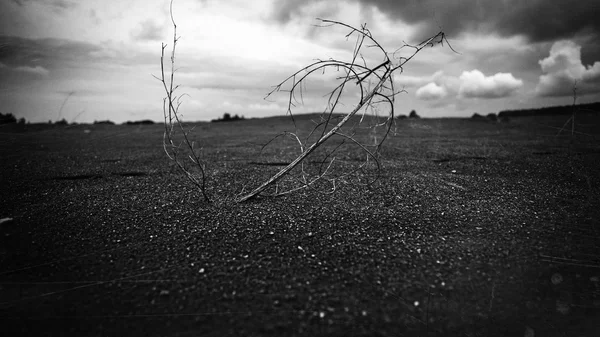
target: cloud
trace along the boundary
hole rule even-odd
[[[422,30],[423,37],[428,36],[437,31],[440,27],[450,36],[456,36],[462,33],[477,31],[487,33],[494,32],[504,36],[525,35],[531,42],[550,41],[560,38],[565,38],[584,32],[600,36],[600,20],[597,20],[597,0],[561,0],[545,1],[541,0],[519,1],[473,0],[450,1],[444,0],[425,0],[421,1],[409,0],[392,1],[388,0],[354,0],[365,7],[376,7],[391,18],[411,24],[423,25]],[[288,20],[295,14],[301,13],[306,7],[313,6],[316,0],[280,0],[275,2],[275,14],[278,19],[284,22]]]
[[[394,78],[395,84],[400,86],[400,88],[405,88],[418,87],[415,93],[416,98],[423,101],[436,101],[449,96],[457,94],[460,84],[460,80],[455,76],[446,75],[443,71],[438,71],[428,76],[411,76],[402,74]],[[447,105],[447,102],[434,102],[432,106],[440,106]]]
[[[60,0],[55,0],[51,1],[48,1],[48,5],[55,8],[59,10],[67,10],[77,6],[76,2],[72,1]]]
[[[271,16],[279,22],[288,22],[292,20],[294,16],[299,15],[304,16],[308,14],[313,17],[329,17],[337,12],[339,8],[337,2],[330,1],[332,2],[313,0],[276,0],[273,5],[273,9]]]
[[[416,92],[417,99],[425,100],[437,100],[443,98],[447,95],[447,90],[443,87],[431,82],[424,86],[419,88]]]
[[[540,76],[539,82],[536,88],[536,94],[539,96],[568,96],[573,95],[573,86],[577,81],[577,90],[578,94],[587,94],[600,92],[600,62],[596,62],[591,66],[583,66],[581,59],[581,46],[574,42],[569,40],[562,40],[554,43],[550,50],[550,55],[538,62],[544,74]]]
[[[585,72],[584,72],[582,76],[582,80],[586,83],[596,83],[600,82],[600,62],[595,62],[593,66],[591,66],[587,67]]]
[[[160,41],[162,37],[162,30],[161,26],[155,23],[151,18],[140,23],[130,34],[132,38],[136,40],[151,41]]]
[[[26,3],[34,2],[38,2],[43,4],[47,6],[55,7],[65,9],[66,9],[77,6],[75,5],[77,4],[73,1],[61,0],[13,0],[11,1],[17,4],[17,5],[22,6]]]
[[[77,2],[73,1],[63,0],[13,0],[11,1],[21,7],[28,5],[35,2],[39,4],[50,8],[55,12],[60,12],[71,9],[77,6]]]
[[[0,36],[0,61],[10,66],[17,67],[21,66],[34,68],[39,65],[47,69],[51,70],[60,65],[66,65],[73,67],[81,65],[81,62],[88,60],[90,52],[96,51],[101,48],[91,43],[73,41],[61,39],[32,39],[16,37]]]
[[[395,75],[394,78],[394,82],[402,87],[407,87],[409,88],[414,87],[418,87],[423,86],[428,83],[434,81],[434,77],[441,72],[437,72],[431,76],[412,76],[403,74]]]
[[[498,73],[492,76],[486,77],[480,70],[474,70],[470,71],[464,71],[459,78],[460,79],[459,96],[466,98],[500,98],[509,96],[523,86],[523,81],[519,79],[514,78],[512,74],[508,73]]]
[[[90,9],[89,12],[89,18],[92,23],[96,25],[98,25],[102,23],[102,21],[99,17],[95,9]]]
[[[583,31],[587,31],[597,36],[600,31],[600,22],[597,18],[596,11],[591,9],[597,7],[597,0],[581,0],[577,1],[561,0],[545,1],[541,0],[521,1],[475,0],[450,1],[440,0],[411,1],[361,0],[362,3],[374,5],[380,8],[383,12],[409,23],[422,23],[428,26],[428,30],[435,30],[440,27],[451,36],[455,36],[465,32],[473,31],[496,32],[505,36],[523,35],[533,42],[548,41],[572,36]]]
[[[25,66],[21,66],[14,68],[15,71],[19,71],[43,76],[48,76],[49,72],[49,70],[48,70],[43,67],[38,65],[38,66],[33,67]]]
[[[399,85],[400,89],[418,87],[422,86],[431,81],[431,79],[427,77],[413,76],[403,75],[403,74],[399,76],[394,76],[394,82]]]
[[[429,76],[412,76],[403,74],[395,75],[394,78],[394,82],[402,87],[420,87],[432,82],[438,85],[443,86],[451,86],[451,82],[453,81],[453,77],[445,75],[443,71],[438,71]]]

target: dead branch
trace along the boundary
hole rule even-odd
[[[177,166],[184,174],[200,191],[205,201],[209,202],[210,200],[206,190],[207,178],[205,165],[194,147],[194,142],[190,141],[189,134],[193,129],[186,130],[178,109],[182,103],[181,98],[186,94],[177,96],[175,93],[179,86],[174,86],[175,62],[175,53],[178,40],[177,33],[177,26],[174,19],[172,10],[173,0],[171,0],[170,7],[170,14],[173,27],[173,44],[171,52],[171,64],[170,79],[166,80],[164,60],[167,44],[162,44],[161,59],[161,78],[154,76],[157,79],[162,82],[166,95],[163,101],[163,108],[164,124],[165,130],[163,136],[163,148],[168,158],[175,162]],[[196,176],[185,166],[183,161],[186,156],[191,161],[193,166],[197,168],[200,173],[200,177]],[[177,143],[175,139],[179,137],[183,139]]]
[[[243,202],[260,195],[266,195],[265,190],[274,185],[275,191],[271,196],[284,195],[305,188],[310,188],[319,181],[328,180],[336,191],[336,181],[342,177],[331,178],[327,175],[334,170],[333,165],[339,145],[320,162],[318,173],[312,176],[305,170],[305,160],[332,137],[336,136],[349,141],[348,144],[354,144],[367,155],[366,160],[355,172],[362,169],[371,159],[379,169],[378,152],[390,131],[393,122],[395,97],[399,92],[395,92],[392,74],[398,70],[402,73],[402,67],[424,48],[447,42],[443,31],[417,45],[404,45],[390,55],[377,41],[363,24],[360,29],[337,21],[319,19],[324,26],[340,26],[351,29],[346,38],[356,34],[357,38],[350,62],[331,59],[327,60],[319,60],[308,65],[288,77],[267,94],[266,99],[276,92],[283,91],[284,85],[289,85],[287,112],[296,126],[292,110],[299,102],[295,94],[299,94],[302,102],[302,89],[307,78],[332,68],[336,71],[343,71],[345,75],[336,77],[340,83],[329,92],[326,107],[321,116],[321,121],[316,124],[304,140],[299,139],[297,132],[291,133],[300,144],[300,155],[288,165],[249,193],[238,198],[236,202]],[[343,132],[342,129],[362,108],[364,112],[361,120],[349,129],[354,131],[362,121],[368,109],[375,111],[378,104],[384,104],[388,109],[387,118],[381,123],[376,123],[372,128],[385,126],[382,138],[374,137],[374,145],[368,146],[355,137],[353,132]],[[334,113],[342,103],[341,98],[348,88],[358,88],[359,98],[354,108],[335,124]],[[383,61],[372,67],[368,66],[366,60],[360,52],[364,46],[375,48],[383,55]],[[395,58],[396,53],[403,47],[414,48],[413,52],[409,57]],[[285,177],[297,186],[280,191],[279,181]],[[310,141],[311,136],[315,135],[319,128],[323,128],[315,141]],[[299,167],[298,177],[292,173],[293,169]]]

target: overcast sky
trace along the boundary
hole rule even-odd
[[[396,112],[406,114],[414,109],[423,117],[471,116],[475,112],[485,114],[502,110],[571,104],[573,83],[577,80],[578,103],[600,101],[600,3],[596,0],[457,0],[453,1],[435,0],[328,0],[175,0],[173,10],[181,39],[178,45],[176,82],[187,95],[181,108],[186,120],[209,120],[228,113],[254,117],[285,114],[287,97],[283,93],[264,101],[265,94],[290,74],[316,59],[350,60],[353,40],[346,41],[344,30],[315,27],[317,17],[342,21],[355,27],[365,23],[373,35],[390,53],[405,43],[417,43],[441,30],[445,32],[456,53],[446,46],[425,49],[405,67],[403,73],[395,77],[397,86],[408,92],[397,97]],[[0,111],[35,122],[63,119],[79,122],[110,119],[116,122],[146,119],[161,120],[163,91],[160,82],[151,76],[160,74],[160,51],[162,42],[172,45],[173,32],[169,16],[169,0],[0,0]],[[308,84],[305,111],[322,111],[320,100],[310,98],[311,93],[325,94],[333,83],[318,79]]]

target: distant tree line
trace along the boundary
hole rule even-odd
[[[155,124],[155,122],[151,120],[142,120],[138,121],[128,121],[124,124],[129,125],[150,125]]]
[[[546,107],[535,109],[507,110],[499,112],[498,117],[516,117],[525,116],[548,115],[571,115],[573,112],[573,108],[577,109],[577,112],[590,113],[600,113],[600,102],[595,102],[597,103],[580,104],[573,106],[574,105]]]
[[[114,125],[116,124],[112,121],[108,120],[103,120],[99,121],[94,121],[93,124],[96,125]]]
[[[27,122],[25,118],[21,118],[17,119],[12,113],[0,113],[0,124],[10,124],[14,123],[21,124],[26,124]],[[48,124],[59,125],[63,126],[70,125],[75,125],[80,124],[75,122],[69,122],[64,118],[54,122],[52,120],[48,120]],[[129,121],[122,123],[128,125],[148,125],[155,124],[155,122],[151,120],[141,120],[137,121]],[[94,121],[93,124],[98,125],[115,125],[115,122],[108,120],[101,120],[99,121]],[[237,115],[233,118],[241,119]]]
[[[241,116],[241,117],[236,114],[237,115],[232,116],[228,113],[224,113],[223,117],[221,118],[211,120],[211,122],[229,122],[243,120],[246,118],[243,116]]]
[[[25,118],[19,118],[17,121],[17,118],[11,113],[3,114],[5,113],[0,113],[0,124],[13,124],[11,123],[25,124],[26,122]]]
[[[496,122],[499,120],[503,122],[504,122],[508,121],[508,117],[504,116],[504,117],[499,118],[499,116],[494,113],[489,113],[485,116],[482,115],[478,113],[474,113],[471,117],[472,120],[477,121],[487,121]]]

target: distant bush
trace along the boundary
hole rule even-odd
[[[472,120],[481,120],[486,119],[483,116],[478,113],[474,113],[471,117]]]
[[[236,114],[236,115],[232,117],[229,113],[224,113],[223,117],[218,119],[214,119],[210,121],[213,122],[229,122],[242,120],[246,119],[242,115],[241,117]]]
[[[402,120],[409,118],[405,115],[399,115],[398,114],[397,119]]]
[[[0,124],[8,124],[15,123],[18,121],[12,113],[8,113],[6,114],[0,113]]]
[[[412,110],[409,115],[408,117],[411,118],[420,118],[420,117],[416,112],[415,110]]]
[[[58,121],[53,124],[57,125],[66,125],[70,124],[66,121],[67,120],[63,118],[63,119]]]
[[[128,121],[124,124],[131,125],[150,125],[155,124],[155,122],[151,120],[142,120],[138,121]]]
[[[102,121],[94,121],[93,125],[94,124],[103,125],[114,125],[115,123],[109,120],[106,120]]]
[[[487,117],[487,119],[491,121],[496,122],[498,121],[498,119],[497,115],[493,113],[489,113],[486,117]]]

